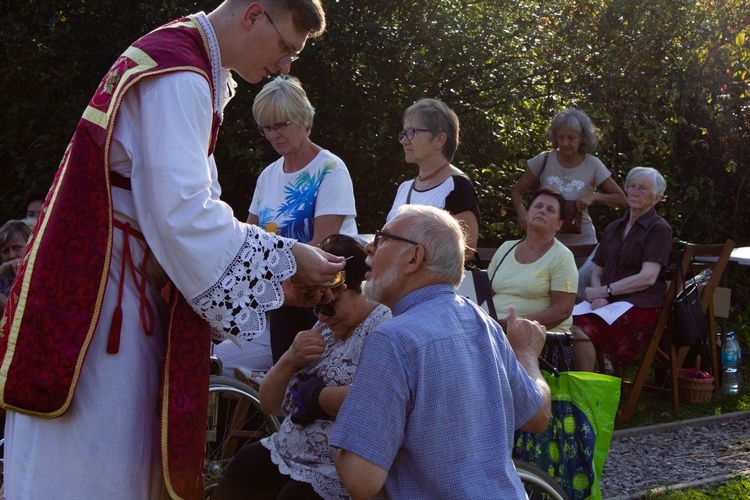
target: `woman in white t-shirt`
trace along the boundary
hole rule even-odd
[[[265,230],[315,246],[332,234],[357,235],[356,212],[352,180],[344,162],[334,154],[312,142],[310,136],[315,111],[298,79],[287,75],[281,75],[268,82],[254,99],[253,116],[261,132],[281,157],[266,167],[257,180],[247,220],[251,224],[257,225]],[[309,329],[317,319],[306,309],[285,306],[269,313],[271,350],[273,354],[271,362],[277,360],[289,347],[297,332]],[[248,345],[246,350],[253,351],[255,347]],[[246,367],[259,370],[259,366]],[[248,351],[248,356],[257,354]]]
[[[589,153],[594,151],[598,143],[597,130],[590,118],[581,109],[565,109],[555,116],[546,131],[546,136],[554,150],[542,153],[529,160],[527,169],[511,191],[511,200],[518,214],[518,220],[525,228],[526,210],[522,201],[524,195],[540,180],[540,187],[559,192],[567,200],[576,200],[577,209],[582,212],[580,228],[580,234],[566,233],[558,233],[557,239],[567,246],[591,244],[597,243],[596,233],[587,208],[593,203],[600,203],[612,207],[626,206],[626,198],[623,191],[613,179],[609,171],[600,160]]]
[[[355,236],[357,232],[355,220],[356,212],[352,181],[345,164],[339,157],[312,142],[309,136],[313,124],[314,110],[298,79],[283,74],[270,82],[256,95],[253,107],[253,115],[262,133],[281,157],[264,169],[257,181],[249,212],[247,222],[261,227],[266,230],[316,246],[329,235],[339,233]]]

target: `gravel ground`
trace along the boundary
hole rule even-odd
[[[722,481],[741,473],[750,473],[750,412],[740,412],[732,414],[620,431],[615,431],[600,485],[604,499],[622,499],[641,498],[646,492],[655,488],[665,488],[672,489]]]

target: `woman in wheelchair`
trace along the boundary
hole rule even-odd
[[[266,412],[285,416],[278,433],[241,449],[229,465],[212,495],[212,500],[239,498],[276,499],[349,498],[334,466],[335,451],[328,443],[338,411],[344,400],[354,376],[364,341],[368,333],[391,315],[389,308],[366,299],[362,292],[362,282],[368,269],[365,260],[367,256],[362,246],[348,235],[330,235],[319,246],[327,252],[348,258],[345,269],[346,276],[343,284],[333,290],[333,302],[312,308],[319,319],[313,329],[299,332],[290,348],[264,377],[260,387],[261,405]]]
[[[491,279],[494,305],[501,325],[506,330],[506,312],[509,306],[514,306],[519,317],[535,320],[545,326],[548,332],[568,332],[572,324],[572,314],[577,287],[578,273],[573,253],[554,237],[565,219],[565,200],[559,193],[542,188],[532,199],[525,216],[527,237],[522,240],[508,241],[501,245],[493,257],[487,269]]]
[[[666,186],[665,178],[656,170],[648,167],[634,167],[627,175],[625,187],[629,209],[626,214],[606,227],[599,248],[593,259],[595,265],[590,286],[585,289],[586,300],[596,309],[618,301],[628,302],[634,305],[610,325],[594,313],[575,316],[572,330],[574,342],[574,369],[584,371],[593,371],[596,366],[596,347],[608,356],[614,365],[623,366],[645,347],[658,320],[667,287],[664,277],[664,268],[668,265],[672,244],[672,230],[668,223],[657,214],[654,207],[662,199]]]

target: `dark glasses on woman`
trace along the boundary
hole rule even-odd
[[[311,312],[316,316],[321,313],[327,317],[331,317],[335,316],[336,312],[333,304],[337,301],[346,290],[346,289],[340,292],[331,302],[324,304],[319,304],[314,306],[310,308]]]
[[[328,317],[334,317],[336,312],[334,306],[334,301],[324,304],[320,304],[312,307],[311,309],[313,314],[317,316],[321,313]]]

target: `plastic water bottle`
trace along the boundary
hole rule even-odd
[[[742,381],[741,366],[742,362],[741,355],[741,350],[733,332],[729,332],[725,341],[722,347],[722,364],[723,368],[722,377],[722,393],[727,394],[738,394],[742,392]]]

